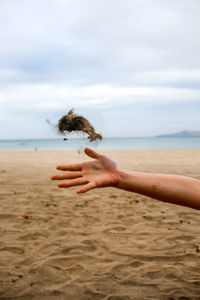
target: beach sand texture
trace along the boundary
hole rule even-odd
[[[57,172],[56,165],[88,160],[83,153],[63,151],[21,151],[5,152],[1,151],[0,156],[0,299],[24,299],[117,300],[129,300],[160,299],[164,300],[183,299],[200,299],[200,211],[163,203],[143,196],[111,188],[97,189],[81,195],[76,194],[76,188],[66,189],[57,189],[57,182],[50,181],[50,176]],[[200,179],[200,150],[111,151],[103,152],[116,161],[120,167],[139,171],[180,174]],[[29,218],[23,218],[24,214],[29,214]]]

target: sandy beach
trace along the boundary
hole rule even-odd
[[[1,151],[0,156],[0,299],[24,299],[109,300],[140,300],[149,299],[153,300],[200,299],[200,212],[189,208],[181,207],[164,203],[139,195],[112,188],[97,189],[81,195],[76,194],[76,188],[66,189],[57,189],[57,182],[50,181],[50,176],[57,172],[55,168],[58,164],[75,163],[89,159],[82,153],[66,151]],[[200,179],[200,149],[198,150],[110,151],[102,152],[116,161],[120,167],[140,171],[162,173],[171,173],[189,176]]]

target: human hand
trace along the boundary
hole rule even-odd
[[[87,155],[96,160],[78,164],[58,166],[57,169],[63,171],[70,171],[70,172],[53,175],[51,178],[53,180],[63,180],[67,179],[67,181],[61,182],[58,185],[59,188],[67,188],[72,186],[85,185],[78,189],[76,193],[83,193],[95,188],[111,186],[117,185],[119,175],[118,174],[117,166],[115,162],[103,155],[97,153],[93,150],[89,148],[85,148],[85,152]]]

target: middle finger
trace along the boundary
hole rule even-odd
[[[72,179],[80,177],[82,177],[82,172],[70,172],[66,173],[56,174],[51,177],[52,180],[57,180],[68,179]]]

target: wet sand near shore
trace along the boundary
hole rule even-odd
[[[56,173],[57,164],[75,163],[91,159],[75,151],[0,151],[0,299],[24,299],[109,300],[145,300],[200,299],[200,212],[192,209],[164,203],[136,194],[112,188],[97,189],[81,195],[76,195],[76,188],[64,189],[57,189],[57,182],[50,181],[50,176]],[[200,149],[188,150],[175,150],[113,151],[101,151],[116,161],[120,167],[139,171],[158,173],[171,173],[189,176],[200,179]]]

